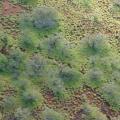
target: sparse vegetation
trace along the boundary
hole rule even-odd
[[[119,32],[120,34],[120,4],[119,0],[98,0],[100,1],[92,0],[0,0],[0,120],[74,120],[105,120],[112,119],[119,120],[120,102],[120,49],[119,45],[120,39]]]
[[[56,11],[52,8],[43,6],[44,7],[37,8],[34,10],[33,15],[33,24],[36,28],[41,29],[46,29],[55,28],[56,27],[58,23],[57,22],[57,15]]]
[[[102,113],[97,107],[93,106],[92,106],[87,103],[87,105],[86,103],[83,107],[83,112],[84,110],[82,117],[82,119],[87,120],[94,120],[92,119],[97,120],[108,120],[105,114]]]
[[[50,119],[55,120],[65,120],[64,116],[60,113],[57,112],[52,109],[48,108],[47,107],[43,113],[43,120],[52,120]]]
[[[103,96],[106,100],[107,101],[108,101],[111,106],[115,109],[117,110],[120,109],[120,101],[119,103],[120,99],[120,97],[119,93],[120,95],[119,90],[120,92],[119,88],[120,89],[118,84],[116,84],[112,82],[112,83],[105,84],[102,88],[101,91],[103,95]]]

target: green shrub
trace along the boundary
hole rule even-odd
[[[0,74],[2,72],[6,72],[7,63],[8,61],[6,56],[0,53]]]
[[[33,4],[37,3],[38,0],[11,0],[12,2],[17,3],[18,3],[26,5],[35,5]]]
[[[89,35],[83,39],[83,42],[84,52],[88,54],[89,55],[93,55],[100,54],[104,55],[105,53],[106,55],[107,49],[105,38],[102,34],[92,34],[94,35]]]
[[[92,68],[92,69],[88,71],[86,78],[86,83],[87,85],[92,87],[95,88],[99,87],[104,83],[103,78],[104,80],[103,75],[103,74],[101,70],[97,68]]]
[[[30,108],[34,107],[38,107],[37,106],[42,104],[43,98],[41,94],[39,92],[32,89],[29,89],[25,91],[22,93],[22,100],[24,104],[25,107],[30,107]]]
[[[114,2],[113,0],[114,4],[118,5],[120,8],[120,1],[118,0],[114,0]]]
[[[120,72],[118,71],[114,71],[111,75],[111,81],[112,81],[120,85]]]
[[[36,55],[37,56],[33,56],[32,59],[29,60],[27,64],[27,69],[26,67],[27,71],[27,74],[31,77],[36,78],[44,76],[44,71],[46,64],[46,62],[43,58],[43,57]]]
[[[69,50],[65,44],[64,42],[64,38],[63,38],[59,35],[55,36],[53,36],[49,38],[45,41],[43,41],[42,48],[43,51],[48,53],[48,56],[54,58],[58,60],[65,61],[67,61],[71,59],[71,54]]]
[[[100,109],[94,106],[92,106],[87,103],[84,105],[83,106],[83,111],[82,118],[85,120],[108,120],[105,114],[104,114],[99,110]]]
[[[2,53],[6,53],[9,45],[8,36],[7,38],[6,34],[1,33],[3,34],[1,34],[0,32],[0,50]]]
[[[0,111],[0,120],[2,120],[3,119],[2,114]]]
[[[26,108],[17,108],[16,112],[15,113],[15,120],[29,120],[27,119],[32,120],[32,117],[30,111]]]
[[[65,118],[63,114],[57,112],[52,109],[48,108],[46,108],[42,115],[43,116],[43,120],[65,120]]]
[[[14,110],[16,107],[16,101],[14,97],[10,96],[8,96],[4,97],[5,98],[1,101],[0,102],[0,106],[4,112],[10,111],[9,112]]]
[[[74,87],[72,88],[79,86],[80,86],[79,83],[81,79],[81,76],[79,72],[74,69],[68,68],[70,67],[66,67],[62,69],[59,74],[61,79],[64,83],[66,87]]]
[[[33,11],[33,23],[36,28],[41,29],[46,29],[55,28],[58,24],[57,19],[57,15],[56,11],[52,8],[44,6],[37,8]]]
[[[19,45],[20,43],[19,47],[20,46],[21,49],[26,50],[33,50],[35,47],[34,43],[31,37],[28,36],[28,33],[26,33],[22,35],[20,41]]]
[[[91,2],[91,0],[73,0],[73,3],[77,4],[81,4],[86,8],[90,8]]]
[[[19,21],[19,25],[22,30],[25,30],[27,28],[31,28],[32,26],[32,19],[30,14],[27,14],[25,13],[21,15]]]
[[[62,79],[56,78],[52,78],[48,80],[47,85],[49,88],[50,89],[52,90],[55,96],[56,97],[61,100],[68,98],[68,94],[66,90],[62,81],[60,80]]]
[[[24,91],[30,87],[30,84],[28,80],[24,79],[21,79],[15,82],[17,83],[15,84],[17,87],[18,88],[23,91]]]
[[[113,15],[114,16],[118,14],[119,16],[120,10],[120,2],[117,2],[120,0],[115,0],[113,3],[113,4],[110,9],[110,11]]]
[[[120,110],[120,89],[119,85],[112,82],[111,83],[107,83],[101,88],[101,92],[106,101],[114,108],[112,109],[119,110]]]
[[[8,57],[8,63],[7,67],[8,71],[13,75],[11,76],[15,79],[19,79],[18,78],[20,74],[21,68],[23,61],[23,57],[22,52],[18,49],[13,49],[15,50],[11,50],[10,53]]]

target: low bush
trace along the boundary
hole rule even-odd
[[[57,18],[57,14],[55,10],[54,9],[50,7],[42,6],[43,7],[36,8],[33,12],[33,23],[36,28],[41,29],[45,29],[43,30],[48,29],[55,28],[58,24]]]
[[[27,119],[32,120],[32,117],[30,111],[26,108],[17,108],[15,112],[15,116],[14,114],[15,118],[15,120],[29,120]]]
[[[69,60],[69,62],[71,58],[71,54],[69,48],[65,45],[64,40],[64,38],[63,38],[59,35],[55,36],[53,36],[47,39],[45,40],[47,41],[43,41],[41,48],[42,48],[43,52],[47,52],[49,57],[54,58],[58,60],[60,60],[64,62]]]
[[[47,107],[43,113],[42,112],[43,120],[65,120],[65,118],[63,114],[57,112],[52,109],[48,108]]]
[[[120,85],[120,71],[114,71],[111,75],[111,81],[112,81]]]
[[[107,83],[101,88],[101,92],[106,101],[114,108],[112,109],[119,110],[120,110],[120,90],[119,85],[112,82],[111,83]]]
[[[9,41],[7,35],[6,35],[2,33],[0,33],[0,52],[5,53],[7,52],[9,45]]]
[[[42,104],[43,98],[41,94],[39,92],[32,89],[29,89],[25,91],[22,93],[22,100],[24,104],[25,107],[34,108],[32,107],[37,107],[37,106]]]
[[[4,112],[9,112],[13,111],[16,107],[16,101],[14,97],[10,96],[8,96],[4,97],[5,98],[1,101],[0,102],[0,106]]]
[[[6,69],[8,61],[6,56],[0,53],[0,74],[2,72],[6,72]]]
[[[15,79],[19,79],[18,78],[20,74],[21,69],[23,61],[23,57],[22,52],[18,49],[14,49],[16,50],[11,50],[9,55],[8,58],[8,63],[7,67],[8,71],[13,75],[11,76]]]
[[[105,114],[103,114],[100,110],[100,109],[95,106],[92,106],[87,103],[84,105],[83,106],[83,110],[82,119],[87,120],[108,120]]]
[[[102,54],[102,55],[106,54],[107,50],[107,48],[105,38],[102,34],[94,34],[92,35],[88,35],[88,36],[84,38],[82,42],[83,42],[84,52],[89,55],[91,55]]]
[[[68,94],[64,86],[64,84],[61,79],[57,78],[52,78],[48,80],[47,85],[48,86],[50,90],[52,90],[55,96],[56,97],[60,100],[63,100],[68,98]]]
[[[15,84],[17,88],[18,88],[22,91],[24,91],[30,87],[30,81],[25,79],[19,79],[21,80],[17,80]]]
[[[81,4],[83,4],[81,5],[88,9],[89,8],[90,10],[91,0],[87,1],[89,0],[73,0],[73,3],[78,4],[76,5]]]
[[[120,8],[120,1],[118,0],[114,0],[114,2],[113,0],[114,4],[118,5]]]
[[[21,4],[26,5],[31,5],[31,6],[35,4],[35,2],[36,4],[38,0],[11,0],[12,2]]]
[[[68,68],[70,67],[66,67],[64,68],[60,71],[59,75],[61,79],[64,83],[66,87],[72,87],[72,88],[80,86],[79,84],[81,79],[81,76],[79,72],[74,69]]]
[[[96,88],[101,86],[104,82],[103,74],[101,70],[97,68],[91,68],[93,69],[89,70],[86,76],[86,83],[87,85],[93,87],[91,88]]]
[[[33,50],[35,47],[34,43],[31,37],[28,37],[30,36],[26,33],[22,35],[20,41],[19,45],[21,49],[26,50]]]
[[[35,78],[41,77],[44,76],[44,72],[46,64],[46,62],[43,58],[43,57],[36,55],[37,56],[33,56],[32,59],[29,60],[26,64],[27,64],[26,67],[28,76]]]

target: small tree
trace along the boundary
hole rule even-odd
[[[52,8],[43,6],[43,7],[36,8],[33,12],[33,23],[36,28],[41,29],[46,29],[55,28],[56,27],[58,23],[57,20],[57,15],[56,11]]]

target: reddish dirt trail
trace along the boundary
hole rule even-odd
[[[2,9],[2,15],[6,16],[11,15],[15,15],[22,12],[23,10],[24,9],[20,6],[18,5],[13,5],[13,4],[8,1],[10,0],[3,0],[2,5],[3,6]]]

